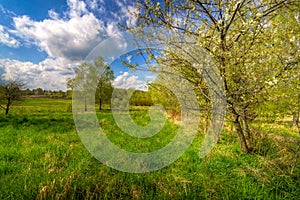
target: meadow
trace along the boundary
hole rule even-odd
[[[282,119],[275,121],[271,121],[259,119],[255,122],[254,127],[260,140],[258,152],[254,154],[245,154],[240,151],[238,139],[230,123],[226,123],[218,143],[206,158],[199,159],[198,153],[204,134],[200,131],[190,148],[174,163],[158,171],[141,174],[125,173],[110,168],[93,158],[81,142],[74,124],[71,106],[71,100],[51,99],[26,99],[12,108],[10,116],[6,116],[1,111],[0,118],[0,199],[296,199],[300,198],[300,174],[299,153],[300,139],[296,129],[291,128],[289,119]],[[159,134],[153,138],[145,140],[129,140],[127,136],[123,134],[113,122],[112,111],[104,110],[97,113],[99,122],[106,132],[110,140],[121,147],[125,143],[130,143],[129,150],[138,152],[155,150],[160,148],[169,142],[173,137],[172,133],[177,130],[178,125],[169,120]],[[137,107],[132,110],[131,114],[137,124],[146,124],[149,120],[147,109]]]

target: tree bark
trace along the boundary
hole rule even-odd
[[[99,99],[99,105],[100,103],[99,108],[100,112],[102,109],[102,98]]]
[[[299,113],[294,113],[293,116],[292,127],[298,126],[299,124],[299,117],[300,113],[298,112]]]
[[[252,138],[253,140],[249,127],[248,122],[245,116],[246,115],[242,116],[241,115],[242,129],[242,130],[244,134],[247,144],[248,148],[248,151],[252,149],[253,145],[253,143]]]
[[[240,142],[240,146],[241,150],[242,151],[246,153],[250,152],[249,151],[249,149],[247,143],[246,138],[243,131],[242,127],[239,121],[239,116],[237,116],[234,122],[238,136]]]
[[[8,104],[5,110],[5,114],[8,115],[9,111],[9,106]]]
[[[85,106],[84,104],[85,108],[85,112],[87,112],[87,102],[86,95],[84,96],[84,100]]]
[[[6,104],[5,114],[8,115],[10,106],[11,101],[10,103],[10,98],[8,98],[7,105]]]

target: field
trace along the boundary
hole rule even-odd
[[[300,198],[300,154],[299,149],[300,139],[295,129],[290,128],[288,119],[271,122],[264,120],[258,120],[254,125],[257,131],[257,137],[261,137],[258,152],[254,154],[244,154],[239,149],[239,143],[236,136],[229,123],[225,125],[220,140],[213,150],[207,157],[199,160],[198,153],[204,135],[200,131],[190,148],[175,162],[169,166],[157,171],[143,174],[136,174],[121,172],[110,168],[93,158],[81,142],[74,124],[70,100],[36,99],[27,99],[14,107],[7,118],[2,111],[0,118],[0,199],[296,199]],[[110,139],[121,148],[123,143],[130,143],[129,150],[138,152],[159,149],[172,139],[172,132],[177,131],[178,125],[168,121],[162,132],[153,138],[145,140],[128,140],[127,136],[121,133],[116,124],[112,123],[113,119],[112,114],[108,109],[97,113],[101,125]],[[146,124],[149,118],[147,109],[134,109],[131,114],[137,123]]]

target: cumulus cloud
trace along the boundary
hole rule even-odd
[[[10,47],[16,48],[19,47],[20,43],[5,30],[4,26],[0,25],[0,43],[4,44]]]
[[[59,14],[57,13],[52,9],[48,11],[48,14],[51,19],[58,20],[59,18]]]
[[[86,7],[86,5],[84,1],[76,0],[67,0],[67,3],[69,7],[69,13],[68,13],[71,18],[79,17],[88,13],[88,11]]]
[[[61,59],[53,59],[49,58],[37,64],[29,62],[23,62],[15,60],[7,59],[0,59],[0,66],[3,70],[3,79],[20,79],[25,81],[27,87],[32,88],[36,88],[40,87],[44,89],[55,90],[66,90],[66,79],[75,75],[74,68],[80,63],[76,63],[70,64],[69,60]]]
[[[103,5],[105,3],[104,0],[87,0],[86,2],[89,7],[94,10],[96,10],[101,6],[99,5]]]
[[[110,22],[112,23],[108,23],[106,31],[108,36],[111,37],[118,37],[122,34],[121,33],[116,22]]]
[[[15,17],[13,18],[15,26],[15,33],[19,35],[23,38],[28,41],[33,41],[38,47],[46,52],[49,56],[54,57],[62,57],[67,58],[70,60],[80,60],[84,58],[87,54],[94,46],[96,41],[100,41],[99,35],[104,29],[103,24],[91,13],[79,17],[75,17],[68,20],[56,19],[47,19],[43,21],[39,22],[33,21],[27,16]],[[52,17],[58,17],[52,12]]]
[[[140,90],[145,90],[146,88],[146,83],[138,79],[138,76],[132,75],[131,76],[128,72],[124,72],[123,74],[118,76],[113,82],[113,86],[117,88],[121,88],[126,89],[132,88]]]
[[[23,45],[28,46],[36,45],[41,51],[45,51],[49,57],[40,63],[23,62],[16,60],[4,59],[0,59],[0,68],[4,69],[4,74],[5,78],[9,78],[16,77],[26,81],[28,87],[33,88],[40,87],[53,90],[58,89],[66,90],[66,78],[74,76],[74,66],[78,66],[88,54],[98,43],[111,36],[120,36],[121,32],[117,26],[118,22],[122,22],[129,26],[136,23],[136,18],[129,13],[135,12],[135,8],[124,1],[116,1],[119,8],[118,14],[115,11],[115,17],[109,15],[110,13],[104,16],[112,17],[111,19],[97,18],[100,10],[102,13],[105,4],[104,0],[67,0],[68,9],[63,13],[58,13],[52,9],[48,11],[48,19],[37,21],[25,15],[21,16],[14,14],[9,14],[13,21],[14,29],[8,29],[0,24],[0,43],[12,47],[17,48]],[[117,87],[136,88],[144,88],[145,83],[139,80],[138,77],[124,73],[116,79],[115,84]],[[104,51],[108,52],[115,48],[108,44]],[[118,47],[126,47],[127,43],[117,43]],[[4,14],[4,8],[0,5],[0,8]]]
[[[132,26],[136,25],[137,21],[137,19],[136,15],[138,11],[136,8],[137,7],[129,6],[127,7],[122,7],[121,11],[124,15],[126,19],[126,24],[128,27],[132,27]]]

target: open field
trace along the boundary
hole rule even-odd
[[[142,174],[133,174],[121,172],[107,167],[92,157],[82,144],[76,131],[71,110],[71,100],[35,99],[26,99],[11,110],[11,115],[6,118],[2,111],[0,118],[0,199],[157,199],[300,199],[300,154],[299,150],[300,140],[296,130],[289,127],[289,121],[280,121],[271,123],[263,121],[258,121],[254,124],[261,138],[257,155],[245,154],[240,152],[237,138],[229,123],[226,125],[218,143],[210,154],[203,159],[198,159],[198,152],[204,134],[199,133],[191,146],[182,157],[169,166],[154,172]],[[113,119],[111,112],[106,110],[96,114],[109,139],[121,147],[125,143],[130,144],[128,150],[139,152],[150,151],[161,148],[173,138],[172,132],[176,131],[178,126],[169,121],[160,133],[150,139],[142,140],[132,139],[120,132],[116,124],[112,123]],[[149,118],[145,109],[135,110],[131,113],[137,123],[145,124]]]

